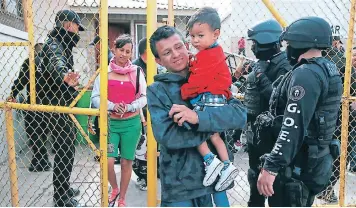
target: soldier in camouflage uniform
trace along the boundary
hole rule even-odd
[[[239,128],[243,128],[246,122],[246,111],[238,100],[234,99],[230,99],[227,105],[217,108],[210,108],[205,111],[196,112],[192,110],[189,102],[183,101],[181,97],[180,90],[181,86],[187,81],[189,56],[181,35],[175,28],[168,26],[162,26],[156,30],[150,39],[151,52],[155,55],[157,63],[167,68],[169,73],[161,74],[154,77],[155,81],[147,90],[148,108],[152,117],[152,126],[154,135],[161,148],[160,156],[161,198],[161,207],[174,206],[184,207],[187,206],[213,206],[211,194],[216,193],[214,189],[215,183],[210,186],[206,187],[202,184],[205,173],[202,157],[196,149],[201,143],[208,140],[213,132],[221,132]],[[188,130],[182,126],[185,121],[191,124],[192,130]]]

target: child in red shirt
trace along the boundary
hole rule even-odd
[[[181,93],[183,100],[189,100],[196,111],[203,110],[208,107],[216,107],[225,105],[231,96],[230,88],[232,81],[230,72],[225,60],[225,56],[222,47],[216,43],[220,33],[221,24],[219,16],[215,8],[205,7],[198,10],[191,18],[188,23],[188,28],[192,45],[199,51],[190,63],[190,75],[187,83],[182,86]],[[197,147],[199,152],[204,158],[206,166],[206,174],[203,182],[204,186],[208,186],[214,183],[220,172],[220,178],[214,188],[218,191],[224,191],[233,182],[238,173],[236,167],[230,162],[226,145],[218,133],[214,133],[210,139],[218,153],[220,160],[211,152],[206,141]]]

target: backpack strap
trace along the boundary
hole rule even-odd
[[[137,95],[139,91],[140,74],[141,68],[141,67],[137,67],[136,82],[136,90],[135,95]]]

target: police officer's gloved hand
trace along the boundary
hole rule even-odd
[[[268,77],[267,77],[265,73],[260,73],[262,74],[256,75],[258,76],[257,79],[257,85],[262,89],[266,87],[271,84],[271,82]]]

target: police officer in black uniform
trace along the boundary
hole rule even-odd
[[[253,41],[252,50],[258,60],[257,62],[251,64],[252,72],[248,76],[246,82],[246,88],[244,102],[248,112],[248,121],[252,129],[252,133],[247,134],[248,139],[247,143],[248,147],[249,163],[250,168],[248,172],[248,179],[250,186],[250,198],[248,202],[248,206],[253,207],[262,207],[265,203],[265,197],[259,194],[257,188],[257,182],[260,163],[260,158],[262,155],[271,151],[275,142],[277,134],[276,136],[270,133],[270,129],[264,128],[264,132],[257,133],[256,117],[263,112],[268,111],[268,105],[270,97],[272,93],[272,83],[279,77],[287,73],[291,68],[290,64],[287,59],[286,53],[280,50],[281,45],[280,36],[282,33],[282,28],[276,20],[271,19],[258,23],[248,30],[248,39]]]
[[[272,151],[264,157],[264,164],[259,176],[257,186],[260,193],[268,197],[273,196],[278,198],[282,206],[312,206],[315,197],[327,184],[331,175],[333,158],[338,157],[338,147],[332,144],[333,135],[336,125],[338,111],[342,93],[342,87],[341,78],[335,64],[322,57],[322,50],[331,47],[332,35],[330,26],[324,19],[317,17],[305,17],[292,22],[282,35],[281,39],[287,42],[287,58],[293,66],[292,71],[286,74],[272,93],[270,105],[270,110],[275,118],[282,117],[283,122],[279,135]],[[274,184],[277,175],[279,182]]]
[[[47,39],[44,45],[40,56],[42,60],[43,76],[46,80],[46,85],[42,87],[46,95],[50,105],[59,106],[69,106],[70,104],[78,94],[77,88],[79,76],[74,71],[74,63],[72,49],[76,46],[80,39],[79,32],[84,30],[79,15],[73,11],[69,10],[60,10],[55,17],[55,28],[49,32]],[[54,195],[55,206],[66,207],[78,206],[78,201],[72,198],[79,194],[79,190],[70,188],[69,181],[73,166],[75,151],[74,143],[75,141],[75,130],[74,125],[70,117],[66,114],[53,113],[48,117],[49,123],[48,128],[50,128],[55,142],[56,153],[54,159],[53,177]]]
[[[342,79],[342,83],[344,83],[344,75],[345,71],[346,59],[343,52],[336,46],[340,40],[339,38],[334,38],[337,36],[333,36],[333,40],[332,47],[328,48],[327,50],[323,51],[323,56],[335,64],[339,71]],[[322,199],[329,203],[334,203],[338,202],[338,198],[333,188],[339,179],[340,177],[340,158],[338,158],[334,161],[333,168],[333,173],[329,181],[329,183],[325,190],[320,193],[317,197],[318,199]],[[334,133],[334,138],[341,140],[341,105],[340,105],[338,121],[337,122],[336,129]],[[356,122],[352,122],[353,120],[353,112],[350,108],[350,117],[349,130],[350,134],[353,133],[352,129]],[[353,86],[351,86],[350,91],[352,96],[353,89],[356,89],[353,80],[354,74],[352,74],[352,78],[351,82]],[[348,137],[352,139],[352,135]]]
[[[45,144],[47,140],[47,136],[48,132],[46,129],[47,124],[44,120],[44,112],[25,111],[25,130],[29,139],[29,144],[33,153],[33,156],[30,164],[29,171],[32,172],[37,172],[48,171],[52,166],[48,159],[48,155],[47,150]],[[23,63],[20,70],[18,77],[11,88],[11,92],[8,101],[16,102],[16,97],[18,96],[19,92],[26,88],[27,98],[26,103],[29,104],[30,102],[30,80],[29,57]],[[42,89],[44,82],[42,78],[42,73],[40,67],[40,61],[39,54],[42,48],[43,43],[36,43],[34,49],[35,47],[35,80],[36,104],[42,104],[46,98],[46,96]]]

